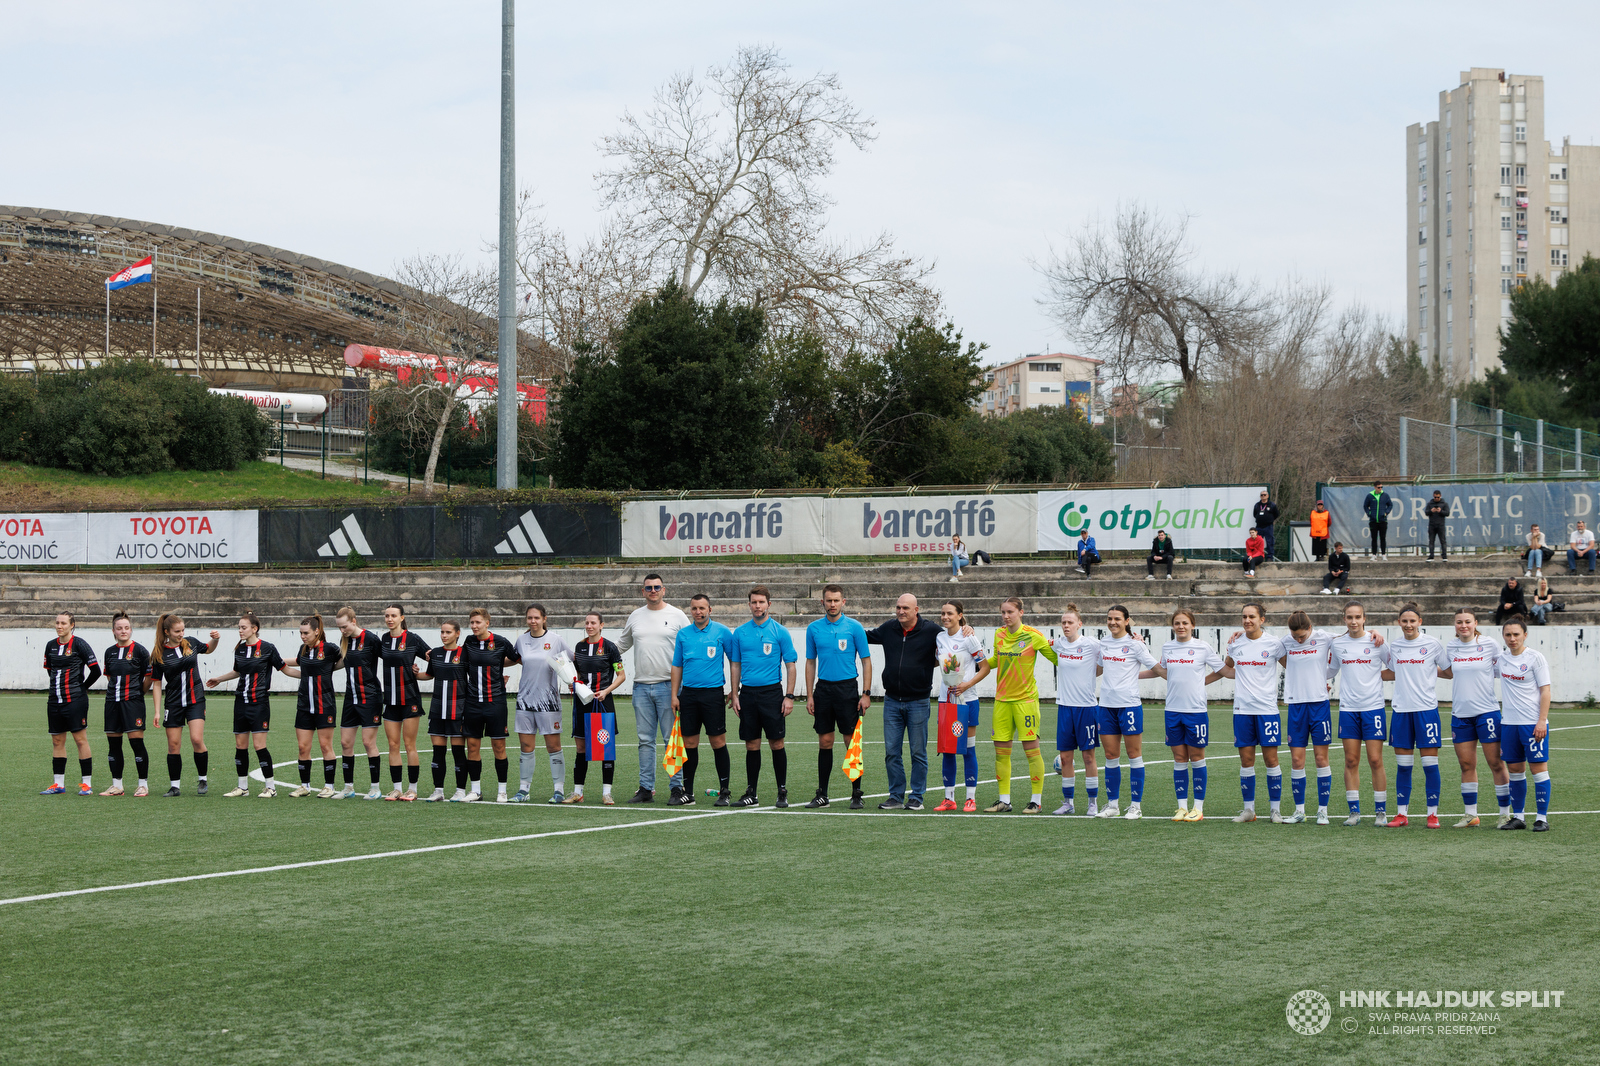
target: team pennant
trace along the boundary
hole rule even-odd
[[[858,718],[851,741],[848,747],[843,767],[843,772],[850,780],[855,781],[859,780],[863,773],[862,748],[862,721]]]
[[[663,763],[669,776],[675,776],[686,763],[687,757],[679,720],[675,717],[673,726],[664,752]]]

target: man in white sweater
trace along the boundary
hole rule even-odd
[[[629,803],[653,803],[655,798],[656,740],[658,734],[665,741],[670,735],[673,719],[670,678],[677,631],[690,622],[681,610],[666,603],[664,583],[660,575],[653,572],[645,576],[641,588],[646,604],[631,613],[616,644],[622,652],[633,651],[631,675],[633,679],[632,700],[637,729],[640,785]],[[682,771],[670,780],[671,793],[675,797],[682,791]]]

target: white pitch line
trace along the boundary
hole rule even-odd
[[[416,855],[490,845],[599,832],[634,827],[661,825],[738,813],[738,809],[717,811],[618,824],[560,830],[358,855],[151,880],[132,883],[46,893],[0,900],[0,906],[76,896],[255,874],[271,873],[352,862]]]

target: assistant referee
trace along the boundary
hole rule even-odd
[[[843,615],[846,599],[841,585],[828,583],[822,590],[823,617],[812,622],[806,629],[806,668],[807,710],[813,717],[813,727],[818,737],[818,790],[806,807],[815,809],[829,806],[828,784],[834,764],[833,749],[836,732],[851,737],[861,716],[870,707],[872,672],[870,649],[865,629],[858,621]],[[863,809],[862,779],[853,781],[850,809]]]

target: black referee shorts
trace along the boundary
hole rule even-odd
[[[703,727],[708,737],[718,737],[726,734],[726,707],[724,694],[721,688],[699,688],[679,687],[679,719],[681,732],[686,737],[698,735]]]
[[[741,686],[739,693],[740,705],[739,737],[743,741],[759,741],[764,733],[768,741],[784,739],[786,732],[786,719],[782,712],[784,693],[780,683],[762,686]]]
[[[845,681],[818,681],[808,698],[810,709],[814,712],[813,729],[819,736],[837,732],[849,737],[853,734],[860,715],[859,706],[860,690],[856,679]]]

